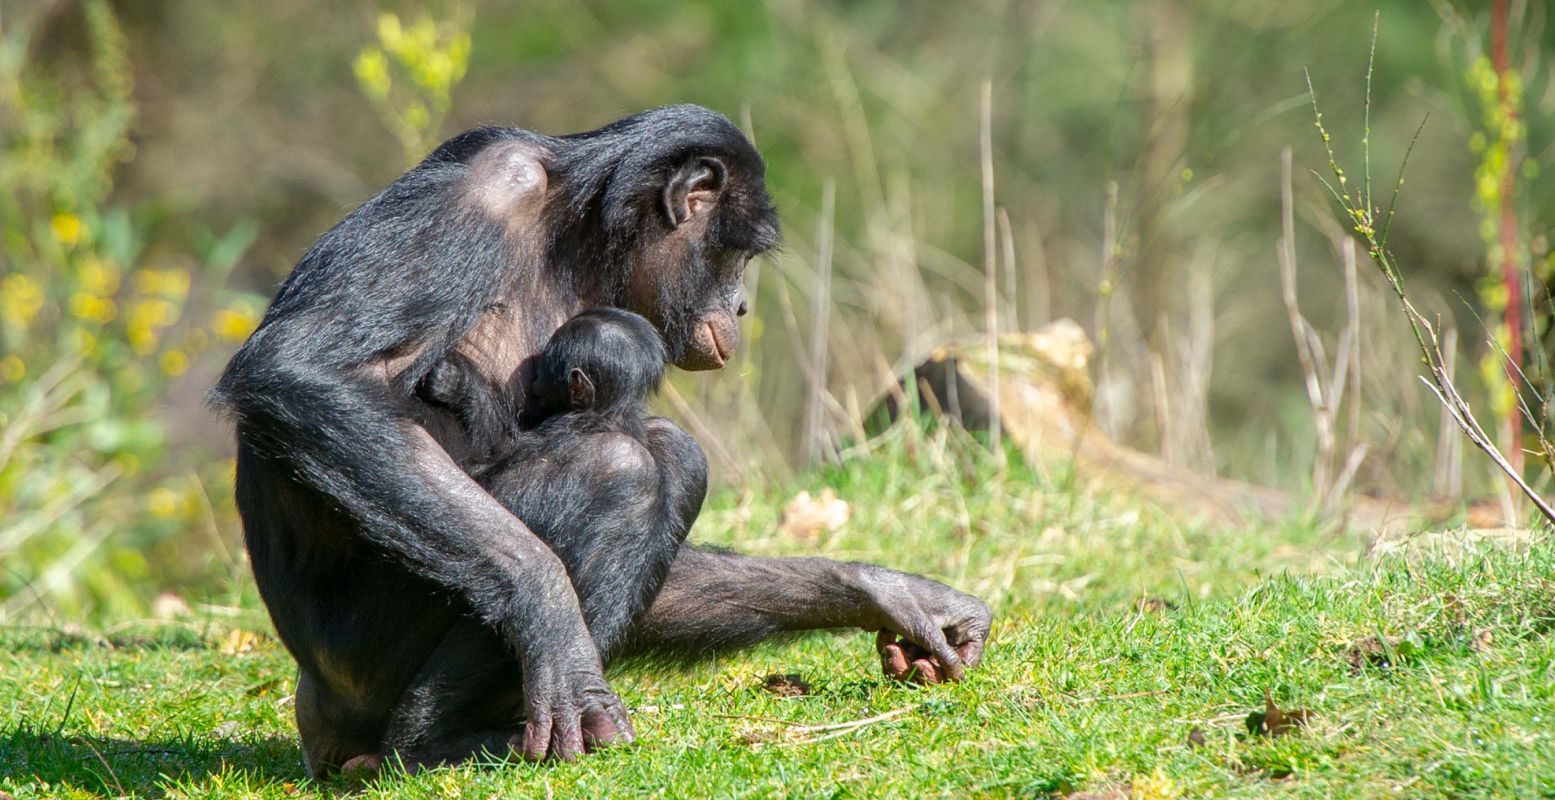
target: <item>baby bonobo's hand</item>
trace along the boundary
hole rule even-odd
[[[864,573],[862,583],[875,608],[865,628],[879,631],[876,644],[884,673],[892,679],[921,683],[937,683],[962,679],[964,667],[979,665],[991,624],[991,612],[981,600],[929,579],[872,567]]]

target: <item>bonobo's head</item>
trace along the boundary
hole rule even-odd
[[[529,401],[542,416],[570,411],[631,412],[640,413],[649,395],[658,387],[667,363],[665,346],[659,334],[645,318],[630,311],[609,307],[586,310],[571,318],[552,335],[538,358]]]
[[[644,112],[594,132],[563,138],[552,165],[562,197],[585,204],[573,207],[574,219],[597,219],[604,232],[604,252],[595,257],[592,278],[599,302],[639,312],[662,333],[671,362],[686,370],[720,369],[739,347],[738,317],[747,312],[742,279],[748,260],[778,245],[779,227],[764,184],[764,160],[741,131],[722,115],[697,106],[674,106]],[[588,225],[579,225],[572,236],[587,234]]]

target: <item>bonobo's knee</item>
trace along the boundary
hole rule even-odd
[[[657,464],[655,454],[650,448],[629,434],[615,432],[593,433],[577,443],[578,447],[591,454],[602,477],[630,481],[638,479],[648,480],[656,477]]]
[[[653,417],[646,420],[648,442],[658,460],[660,473],[664,477],[666,492],[678,510],[684,526],[687,530],[698,514],[706,493],[708,473],[708,465],[704,451],[695,439],[669,420],[661,417]]]

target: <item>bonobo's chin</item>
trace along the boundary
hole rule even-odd
[[[688,371],[701,371],[721,369],[733,355],[738,346],[738,328],[735,320],[715,317],[703,321],[695,327],[680,356],[675,362],[675,366]]]

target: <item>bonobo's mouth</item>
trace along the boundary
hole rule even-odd
[[[682,357],[675,365],[689,372],[722,369],[738,348],[738,327],[732,317],[727,319],[714,317],[706,319],[695,329]]]

